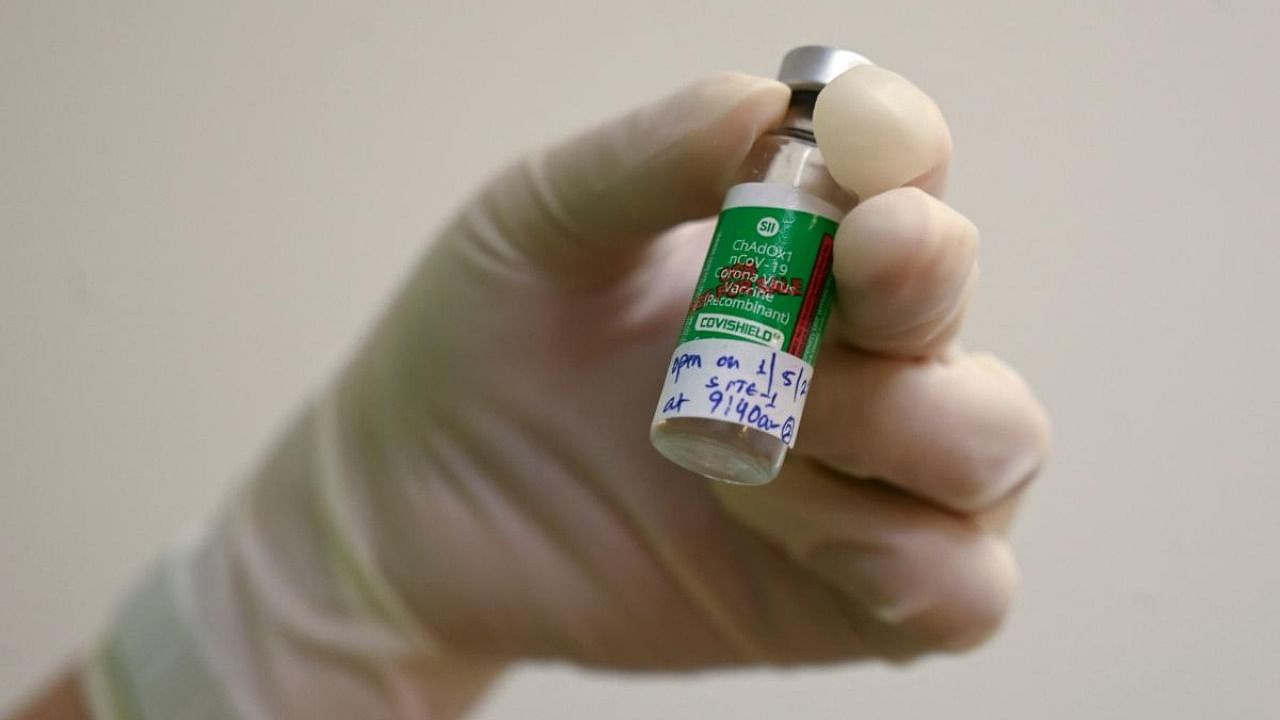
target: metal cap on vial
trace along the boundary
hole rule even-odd
[[[778,73],[777,79],[795,90],[819,91],[828,83],[844,72],[854,67],[872,64],[870,60],[859,54],[851,51],[823,46],[803,46],[791,50],[785,55]]]

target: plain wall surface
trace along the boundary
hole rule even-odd
[[[1036,385],[1056,424],[1056,451],[1015,528],[1024,581],[1018,604],[1002,635],[978,653],[897,670],[871,665],[822,670],[633,678],[536,667],[509,675],[475,717],[522,718],[1272,718],[1280,716],[1280,474],[1275,452],[1280,426],[1279,334],[1280,96],[1275,87],[1280,6],[1272,2],[669,2],[193,2],[9,0],[0,4],[0,708],[15,701],[99,629],[115,597],[174,532],[210,510],[266,446],[303,394],[326,379],[379,311],[431,232],[485,177],[517,154],[721,68],[771,74],[786,48],[814,42],[852,47],[911,78],[937,99],[950,121],[957,150],[949,200],[983,229],[983,278],[964,343],[1003,354]]]

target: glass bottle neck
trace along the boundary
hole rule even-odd
[[[781,124],[770,134],[783,135],[794,138],[810,144],[816,144],[813,132],[813,111],[817,96],[817,91],[809,91],[793,90],[787,111]]]
[[[735,178],[736,182],[752,182],[776,184],[798,189],[825,201],[844,211],[851,209],[858,199],[840,187],[829,174],[825,162],[814,138],[812,118],[816,91],[793,92],[787,112],[781,124],[757,140],[744,160]]]

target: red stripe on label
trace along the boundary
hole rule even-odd
[[[833,235],[824,233],[810,276],[803,302],[798,314],[795,328],[786,350],[789,354],[803,358],[803,351],[809,339],[815,317],[819,308],[831,269],[833,245]]]

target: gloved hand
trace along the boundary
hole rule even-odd
[[[1003,532],[1020,490],[1045,459],[1048,432],[1044,414],[1021,379],[992,357],[962,353],[952,344],[973,282],[977,233],[972,223],[937,199],[950,156],[949,134],[932,102],[905,80],[881,68],[860,66],[826,88],[816,119],[819,141],[836,178],[864,200],[841,224],[834,252],[839,311],[819,360],[798,444],[777,481],[762,488],[740,488],[703,480],[663,460],[648,444],[649,422],[720,202],[747,150],[785,111],[789,90],[777,82],[732,74],[715,76],[612,123],[522,160],[489,184],[433,244],[398,298],[338,380],[303,413],[259,472],[205,532],[170,556],[126,605],[86,673],[95,708],[133,707],[141,717],[410,718],[454,717],[509,662],[540,657],[613,668],[666,670],[730,665],[824,663],[869,658],[909,659],[931,651],[970,648],[993,632],[1010,602],[1016,569]]]

